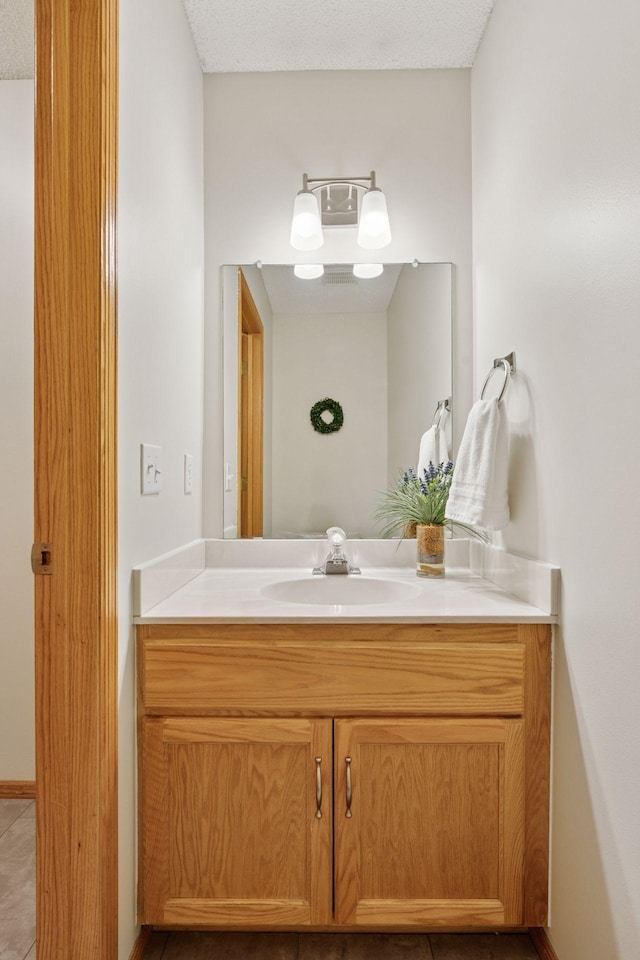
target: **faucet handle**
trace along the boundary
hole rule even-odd
[[[346,556],[344,552],[343,547],[347,539],[345,531],[338,527],[330,527],[327,531],[327,536],[330,547],[330,552],[326,560],[324,569],[327,574],[334,573],[348,574],[351,570]]]
[[[343,529],[335,526],[327,529],[327,537],[330,547],[330,552],[325,561],[323,567],[316,567],[312,570],[313,575],[322,574],[338,574],[361,573],[360,569],[350,565],[343,551],[343,547],[347,540],[347,535]]]
[[[327,537],[332,549],[332,553],[336,555],[342,555],[342,548],[347,541],[347,537],[345,532],[341,527],[334,526],[327,529]]]

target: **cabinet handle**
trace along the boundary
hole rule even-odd
[[[315,816],[318,820],[322,818],[321,806],[322,804],[322,786],[321,767],[322,757],[315,757],[316,767],[316,800],[317,808]]]
[[[348,756],[345,760],[346,766],[346,818],[352,818],[351,806],[352,798],[351,768],[352,758]]]

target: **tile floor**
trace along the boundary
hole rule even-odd
[[[275,933],[267,934],[180,932],[154,932],[143,960],[538,960],[538,955],[527,934],[393,934],[316,934]],[[35,801],[0,799],[0,960],[36,960],[35,934]]]
[[[31,800],[0,799],[0,960],[35,960],[35,802]]]
[[[267,934],[179,932],[165,933],[155,932],[144,954],[144,960],[538,960],[538,955],[527,934],[433,934],[429,935],[407,934],[312,934],[279,933]]]

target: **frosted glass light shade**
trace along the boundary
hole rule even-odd
[[[391,233],[385,196],[378,188],[369,190],[365,193],[362,201],[357,241],[360,246],[366,249],[379,249],[389,244],[391,240]]]
[[[324,274],[324,267],[320,264],[296,264],[294,267],[294,272],[295,276],[301,279],[316,279],[320,277]]]
[[[319,206],[316,196],[309,191],[301,191],[297,194],[294,204],[290,240],[291,245],[296,249],[304,251],[319,249],[323,244],[324,240],[322,230]]]
[[[364,263],[354,264],[353,269],[353,274],[357,277],[363,279],[369,279],[377,277],[381,275],[384,269],[382,264]]]

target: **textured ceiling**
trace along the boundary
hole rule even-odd
[[[0,0],[0,79],[19,79],[32,78],[34,74],[34,0]]]
[[[229,72],[309,70],[457,68],[471,66],[495,0],[183,0],[204,72]],[[0,79],[33,78],[33,0],[0,0]]]
[[[470,67],[495,0],[183,0],[203,69],[207,73],[252,71],[417,69]]]

